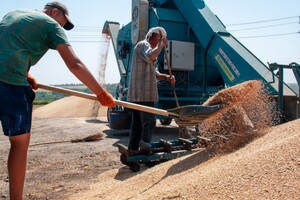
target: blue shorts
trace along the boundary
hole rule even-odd
[[[5,136],[14,136],[23,134],[30,133],[31,126],[32,112],[32,103],[35,97],[35,94],[29,86],[17,86],[5,83],[0,81],[0,119],[2,126],[3,131]]]

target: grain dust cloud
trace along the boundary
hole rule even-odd
[[[104,34],[102,34],[103,42],[101,42],[100,53],[99,73],[98,81],[100,84],[104,84],[105,82],[105,74],[107,63],[108,52],[110,44],[110,37],[108,35]]]

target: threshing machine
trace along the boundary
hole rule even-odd
[[[207,6],[203,0],[132,0],[132,21],[121,27],[118,22],[106,21],[102,32],[110,36],[112,44],[115,54],[120,75],[120,81],[116,89],[115,98],[126,101],[129,81],[131,77],[131,66],[134,47],[137,42],[144,39],[145,35],[151,27],[159,26],[164,27],[167,32],[168,44],[168,52],[169,63],[172,69],[172,73],[176,78],[176,92],[180,106],[189,105],[198,105],[202,103],[215,93],[224,88],[231,86],[250,80],[262,80],[265,84],[268,91],[276,97],[282,96],[280,103],[285,120],[292,120],[298,118],[299,114],[297,94],[274,73],[273,69],[265,65],[231,34],[226,29],[226,28],[220,20]],[[156,105],[157,108],[166,109],[171,109],[176,107],[176,103],[171,85],[164,81],[158,81],[159,101]],[[110,110],[109,120],[111,128],[119,129],[128,128],[129,123],[126,109],[116,107],[116,110]],[[168,67],[164,59],[163,51],[158,58],[158,67],[159,71],[168,74]],[[157,116],[163,125],[170,124],[172,119],[167,117]],[[299,65],[294,67],[299,75]]]

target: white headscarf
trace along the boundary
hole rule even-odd
[[[164,28],[162,27],[152,27],[154,28],[150,28],[147,34],[146,33],[145,39],[149,39],[152,35],[154,33],[160,34],[161,31],[162,37],[166,37],[167,35],[167,34]]]

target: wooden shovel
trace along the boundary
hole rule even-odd
[[[123,101],[119,100],[115,100],[116,105],[117,105],[132,109],[146,112],[160,115],[173,118],[178,118],[178,114],[169,112],[166,110],[159,109],[151,107],[141,105]],[[72,90],[59,87],[51,86],[42,84],[38,84],[38,88],[48,90],[53,92],[57,92],[69,95],[71,95],[88,99],[98,101],[98,99],[96,95]]]
[[[119,100],[115,100],[116,105],[122,106],[128,108],[141,111],[159,115],[172,118],[176,118],[180,120],[187,121],[201,121],[209,116],[213,113],[217,111],[223,107],[221,105],[205,106],[199,105],[195,105],[183,106],[169,110],[166,110],[150,107],[137,104],[123,101]],[[88,99],[96,101],[98,101],[97,95],[85,93],[64,88],[46,85],[42,84],[38,84],[38,88],[61,93],[69,95],[71,95]]]
[[[165,46],[164,48],[164,55],[166,62],[167,67],[168,65],[168,71],[170,76],[172,76],[171,66],[170,66],[167,50]],[[175,86],[173,85],[172,85],[174,97],[176,102],[176,106],[179,107],[179,103],[178,98],[176,92]]]
[[[168,54],[166,47],[165,45],[164,47],[164,56],[166,63],[166,64],[168,68],[169,75],[172,76],[171,66],[170,66]],[[180,106],[179,103],[178,98],[176,92],[175,86],[173,85],[172,85],[174,97],[176,102],[176,106],[178,107]],[[163,35],[161,31],[162,30],[159,30],[160,38],[160,42],[163,38]]]

